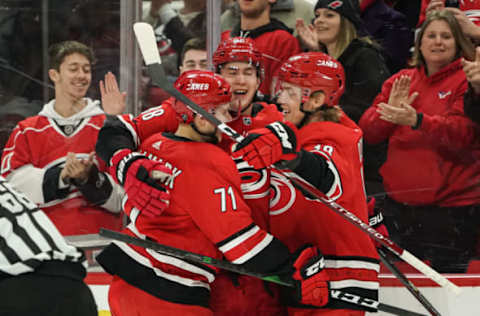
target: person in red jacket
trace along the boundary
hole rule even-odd
[[[55,85],[55,98],[46,104],[38,115],[26,119],[18,123],[10,136],[2,155],[1,175],[8,179],[10,183],[23,191],[33,201],[38,204],[55,224],[63,235],[97,234],[100,228],[121,229],[122,223],[120,215],[123,191],[107,173],[105,163],[95,157],[94,148],[98,133],[104,122],[106,116],[98,101],[85,97],[91,82],[91,70],[94,59],[93,51],[84,44],[74,41],[66,41],[52,45],[49,49],[50,62],[49,77]],[[115,109],[110,105],[121,104],[124,97],[118,90],[112,73],[106,75],[105,85],[101,82],[102,99],[113,101],[106,108]],[[110,93],[111,84],[115,86],[116,93]]]
[[[267,128],[251,130],[245,140],[236,145],[233,157],[242,158],[257,169],[270,168],[272,189],[270,197],[269,222],[270,231],[292,250],[297,249],[301,244],[309,243],[318,246],[327,258],[325,270],[335,281],[330,283],[330,289],[356,293],[366,298],[377,299],[379,286],[378,281],[379,263],[375,248],[369,237],[322,204],[300,190],[276,168],[271,165],[285,158],[285,152],[291,152],[286,166],[320,189],[330,198],[353,212],[364,222],[368,220],[366,196],[363,183],[362,130],[336,105],[343,92],[345,84],[345,76],[340,63],[324,53],[315,52],[298,54],[289,58],[282,66],[279,72],[280,93],[278,99],[286,120],[293,125],[287,125],[294,130],[299,127],[298,133],[289,132],[285,135],[296,134],[302,150],[295,154],[286,149],[282,152],[271,151],[273,139],[272,134]],[[365,311],[351,304],[333,298],[328,305],[320,309],[316,309],[287,300],[289,315],[364,315]],[[331,174],[322,173],[319,158],[326,159]],[[333,175],[333,185],[325,179]]]
[[[472,145],[479,134],[475,126],[463,113],[463,99],[467,86],[466,76],[462,68],[461,57],[473,60],[473,48],[471,42],[466,38],[452,13],[442,10],[429,14],[418,35],[415,45],[413,68],[403,70],[387,80],[372,105],[362,117],[359,124],[363,131],[366,142],[374,144],[388,139],[388,152],[387,159],[380,169],[387,195],[384,213],[388,230],[394,240],[417,256],[431,261],[432,266],[440,272],[463,272],[475,250],[480,222],[480,190],[477,184],[480,179],[480,166],[478,162],[478,151]]]
[[[171,104],[178,116],[179,126],[175,133],[157,133],[146,139],[140,146],[140,154],[123,148],[124,143],[99,136],[99,153],[105,160],[110,162],[111,172],[119,182],[128,181],[136,174],[141,166],[148,166],[148,161],[162,162],[172,167],[172,175],[163,180],[163,185],[170,189],[170,205],[159,215],[151,217],[139,212],[125,230],[127,234],[220,259],[224,257],[233,263],[259,273],[279,275],[295,282],[295,295],[301,303],[321,306],[328,304],[329,294],[326,276],[319,267],[323,260],[316,247],[308,247],[292,256],[286,246],[253,222],[250,209],[241,195],[239,174],[230,156],[216,145],[221,137],[221,132],[204,118],[196,114],[177,99]],[[109,303],[114,315],[156,315],[160,314],[177,315],[214,315],[209,307],[210,285],[214,280],[217,269],[205,264],[194,264],[185,260],[121,242],[113,242],[96,259],[110,274],[115,275],[109,290]],[[181,75],[176,82],[176,88],[197,104],[223,122],[231,120],[229,112],[231,93],[228,83],[218,75],[205,71],[190,71]],[[114,142],[108,147],[100,144]]]
[[[271,6],[275,4],[276,0],[237,0],[241,11],[240,22],[231,30],[224,31],[221,36],[222,41],[232,37],[247,37],[252,39],[263,57],[264,77],[260,84],[259,91],[266,96],[272,96],[274,84],[274,78],[281,64],[289,57],[301,51],[298,40],[292,35],[293,30],[289,28],[282,22],[270,17]]]

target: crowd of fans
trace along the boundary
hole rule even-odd
[[[127,95],[118,89],[116,69],[104,68],[99,75],[93,54],[98,41],[105,43],[115,28],[103,26],[101,40],[93,41],[82,34],[68,38],[63,32],[49,49],[48,84],[35,78],[42,66],[24,56],[14,56],[3,44],[15,27],[26,34],[36,19],[2,14],[0,37],[0,68],[16,76],[0,75],[0,115],[2,139],[1,175],[43,209],[63,235],[96,234],[100,227],[122,230],[122,209],[129,223],[125,232],[138,237],[147,237],[214,256],[221,251],[228,260],[265,273],[283,274],[292,262],[301,293],[296,296],[252,278],[219,271],[212,284],[210,271],[200,266],[188,273],[179,269],[189,263],[169,261],[147,251],[118,244],[109,245],[98,259],[107,272],[115,275],[109,299],[116,316],[152,312],[157,309],[202,315],[228,315],[232,308],[247,315],[307,315],[309,309],[350,311],[352,315],[364,315],[364,309],[324,296],[322,303],[308,291],[322,289],[328,280],[329,287],[377,300],[378,282],[378,259],[373,242],[364,234],[338,219],[281,175],[280,161],[363,220],[382,212],[390,238],[441,273],[467,272],[470,261],[480,256],[480,146],[480,48],[475,48],[480,39],[480,1],[417,0],[413,1],[363,0],[240,0],[223,2],[220,43],[213,56],[214,71],[209,73],[206,46],[206,1],[150,0],[143,3],[143,20],[153,26],[166,73],[177,88],[245,137],[239,145],[218,137],[217,130],[161,89],[151,85],[147,74],[142,74],[140,114],[137,118],[124,114]],[[161,234],[172,234],[165,218],[188,230],[185,236],[202,240],[208,235],[211,244],[193,248]],[[301,275],[307,262],[321,257],[320,250],[327,260],[322,273],[316,273],[314,282]],[[207,199],[209,189],[222,198],[222,214],[236,214],[226,219],[218,214],[207,215],[211,199]],[[198,197],[193,182],[172,181],[184,171],[206,183]],[[37,91],[43,85],[52,85],[56,97],[41,107]],[[198,218],[186,219],[176,213],[195,206]],[[151,170],[160,171],[171,185],[160,184],[152,179]],[[361,279],[355,286],[337,285],[354,274]],[[169,280],[165,288],[148,283],[145,278],[155,276],[160,284]],[[203,302],[207,285],[211,283],[211,303]],[[88,94],[92,89],[93,76],[98,77],[98,93]],[[139,311],[131,299],[149,303]],[[211,230],[205,221],[215,221],[219,227]],[[194,87],[204,87],[205,94],[196,94]],[[191,189],[190,202],[180,202]],[[160,300],[150,301],[144,292],[154,295]],[[319,247],[301,249],[307,242]],[[216,170],[208,159],[218,159]],[[268,256],[277,256],[278,262],[269,262]],[[101,103],[86,96],[99,96]],[[214,150],[207,143],[219,144]],[[190,149],[191,159],[183,155]],[[90,29],[97,26],[91,18]]]

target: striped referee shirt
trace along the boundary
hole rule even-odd
[[[44,262],[54,260],[65,262],[80,263],[86,268],[86,261],[83,252],[72,246],[67,244],[62,236],[44,212],[41,210],[23,194],[16,190],[7,182],[5,178],[0,177],[0,274],[17,275],[24,273],[32,272]]]

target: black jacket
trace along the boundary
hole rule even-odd
[[[375,97],[380,91],[384,81],[391,75],[379,50],[371,44],[359,39],[354,39],[338,59],[343,66],[345,71],[346,81],[345,91],[340,100],[340,105],[346,114],[357,123],[363,113],[372,103]]]
[[[470,85],[467,91],[464,96],[464,114],[474,122],[478,124],[480,124],[480,95],[475,93]]]
[[[379,49],[372,45],[360,39],[354,39],[338,59],[343,66],[345,71],[346,81],[345,91],[339,102],[342,109],[349,117],[357,123],[365,110],[370,107],[374,99],[381,90],[384,81],[390,77],[390,73]],[[378,172],[379,169],[386,159],[387,146],[386,142],[375,145],[369,145],[364,143],[363,151],[364,163],[364,172],[367,195],[383,192],[382,179]]]

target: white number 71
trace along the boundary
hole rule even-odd
[[[230,185],[227,190],[224,187],[218,188],[214,190],[214,194],[220,194],[221,196],[221,212],[226,212],[227,208],[227,193],[230,197],[230,198],[232,205],[232,210],[236,210],[237,209],[237,205],[235,197],[233,188]]]

